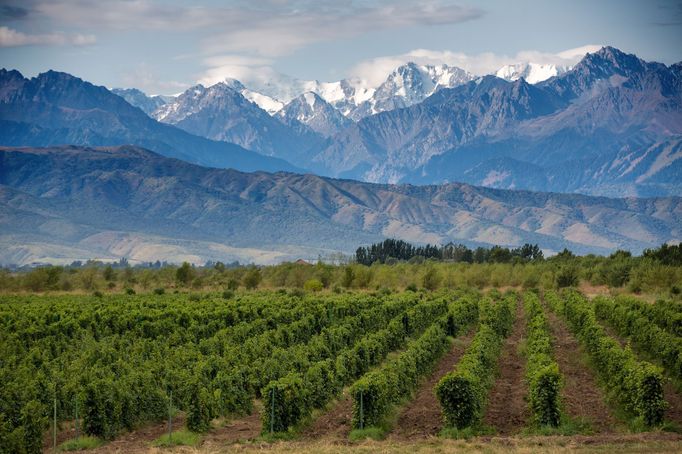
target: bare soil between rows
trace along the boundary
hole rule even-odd
[[[325,411],[300,433],[300,439],[305,440],[316,440],[322,438],[326,440],[341,442],[346,442],[351,429],[352,415],[352,398],[348,392],[345,390],[341,397],[334,403],[330,409]]]
[[[437,436],[443,425],[441,408],[434,390],[435,386],[443,376],[453,370],[474,336],[473,330],[465,336],[457,338],[449,352],[439,361],[434,371],[424,383],[420,386],[412,400],[401,410],[395,427],[389,435],[389,439],[402,440],[417,440]]]
[[[518,301],[512,333],[506,338],[502,348],[502,352],[498,364],[498,371],[499,375],[489,394],[487,408],[483,420],[484,425],[495,428],[500,435],[509,435],[517,433],[524,428],[529,418],[529,411],[526,399],[526,388],[524,379],[525,369],[525,359],[521,355],[519,350],[525,340],[527,328],[524,316],[523,304]]]
[[[568,329],[564,321],[551,311],[545,308],[550,329],[554,343],[554,354],[564,380],[564,384],[561,394],[562,403],[566,412],[572,419],[586,421],[598,433],[610,433],[614,431],[617,422],[605,401],[604,396],[590,367],[583,359],[584,355],[578,341]]]

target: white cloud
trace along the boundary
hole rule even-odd
[[[259,12],[256,19],[244,18],[238,26],[224,28],[223,32],[204,41],[205,51],[213,53],[252,53],[271,57],[285,55],[313,43],[341,39],[346,39],[361,35],[367,32],[424,25],[442,25],[458,23],[481,17],[483,13],[479,9],[435,1],[384,3],[374,6],[365,6],[350,2],[340,2],[332,8],[325,2],[320,2],[324,7],[311,8],[305,11],[278,11],[266,13]]]
[[[97,41],[94,35],[84,34],[66,34],[62,33],[40,34],[27,34],[10,28],[5,26],[0,26],[0,47],[14,47],[32,45],[73,45],[80,46],[93,44]]]
[[[138,65],[131,70],[126,72],[121,75],[121,81],[124,87],[135,87],[151,95],[160,94],[174,94],[183,91],[189,87],[189,84],[176,81],[167,81],[161,80],[154,70],[147,64],[143,63]]]
[[[476,75],[493,74],[504,65],[525,62],[570,66],[575,65],[586,53],[598,51],[602,45],[587,45],[555,53],[551,53],[528,50],[519,52],[512,56],[502,55],[488,52],[472,55],[460,52],[417,49],[400,55],[379,57],[359,62],[347,72],[349,78],[358,80],[357,85],[370,88],[375,88],[385,81],[388,74],[399,66],[408,62],[436,65],[445,64],[462,68]],[[209,86],[230,78],[238,79],[248,87],[262,87],[274,84],[295,84],[294,79],[278,72],[272,66],[274,59],[263,57],[254,57],[239,55],[221,55],[204,58],[203,62],[208,69],[198,76],[197,82]]]
[[[376,86],[385,80],[387,74],[398,66],[408,62],[414,62],[418,64],[446,64],[459,67],[477,75],[491,74],[504,65],[525,62],[571,66],[575,64],[588,52],[595,52],[603,46],[597,45],[587,45],[578,48],[566,50],[558,53],[551,53],[529,50],[520,52],[511,56],[492,53],[488,52],[472,55],[459,52],[418,49],[399,55],[379,57],[359,62],[349,72],[350,76],[358,77],[368,81],[368,86]]]
[[[30,4],[31,11],[58,24],[89,29],[153,29],[173,32],[197,30],[207,37],[201,42],[204,54],[230,53],[235,54],[247,53],[268,56],[286,55],[312,43],[357,36],[367,32],[423,25],[448,25],[479,18],[484,14],[480,9],[456,4],[451,0],[424,0],[417,2],[406,0],[353,1],[349,0],[267,0],[251,1],[235,0],[216,6],[177,5],[157,0],[102,1],[98,0],[23,0]]]

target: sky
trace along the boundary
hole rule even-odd
[[[671,64],[682,60],[682,0],[573,0],[569,1],[493,0],[470,1],[430,0],[233,0],[229,1],[119,0],[0,0],[0,67],[17,69],[28,77],[51,69],[68,72],[96,84],[111,87],[136,87],[150,94],[175,94],[196,83],[212,84],[231,76],[246,83],[285,75],[305,80],[333,81],[356,76],[375,86],[394,68],[405,62],[457,65],[475,74],[491,73],[503,65],[527,60],[537,63],[574,64],[584,53],[608,44],[645,59]]]

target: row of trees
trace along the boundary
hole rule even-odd
[[[399,261],[409,261],[416,258],[425,259],[431,259],[454,262],[477,263],[508,263],[514,261],[520,261],[525,262],[544,259],[544,255],[538,245],[525,244],[518,248],[507,248],[499,246],[488,248],[479,247],[473,250],[462,244],[455,244],[451,243],[441,246],[427,244],[426,246],[415,246],[403,240],[387,239],[382,242],[365,247],[360,247],[356,250],[355,259],[357,263],[369,266],[377,262],[382,264],[386,263],[390,264]]]
[[[250,266],[230,267],[220,263],[202,266],[185,263],[180,266],[169,265],[159,268],[151,268],[94,264],[78,268],[54,266],[47,266],[21,271],[12,271],[0,268],[0,292],[72,292],[107,293],[192,292],[206,290],[234,293],[237,289],[282,288],[311,292],[323,290],[362,289],[449,288],[468,286],[480,288],[503,286],[531,288],[556,288],[576,286],[583,282],[616,288],[623,287],[634,293],[645,292],[678,299],[682,297],[682,266],[673,264],[679,246],[666,246],[645,252],[644,256],[634,256],[626,251],[618,251],[607,257],[593,255],[577,256],[567,249],[550,258],[540,259],[541,251],[531,244],[517,249],[497,248],[472,250],[460,245],[450,245],[437,249],[445,259],[427,258],[416,254],[409,261],[393,259],[392,245],[405,252],[421,250],[389,241],[374,249],[374,254],[386,254],[385,264],[376,259],[368,265],[359,262],[336,265],[319,262],[313,265],[305,262],[280,264],[271,266]],[[471,253],[475,259],[473,263],[468,262]]]

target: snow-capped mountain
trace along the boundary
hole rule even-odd
[[[289,127],[269,114],[242,94],[246,89],[239,81],[231,80],[206,87],[200,84],[190,88],[183,93],[173,102],[162,106],[151,114],[158,121],[174,125],[188,132],[214,140],[234,143],[269,156],[288,156],[293,160],[303,160],[302,154],[309,148],[323,139],[303,124],[296,128]]]
[[[474,76],[459,68],[446,65],[434,66],[408,63],[397,68],[389,74],[384,82],[377,87],[371,87],[366,81],[356,78],[343,79],[335,82],[306,81],[279,75],[262,82],[256,81],[249,82],[245,90],[250,91],[252,95],[242,94],[272,114],[301,94],[309,92],[316,94],[344,115],[356,121],[369,115],[398,108],[407,107],[420,102],[441,88],[451,88],[473,80]],[[266,100],[256,99],[257,94]]]
[[[149,96],[140,90],[134,88],[130,89],[115,88],[110,91],[115,94],[122,97],[130,104],[141,109],[143,111],[149,115],[160,107],[175,100],[175,96],[171,96],[159,95]]]
[[[551,64],[541,64],[525,62],[511,65],[506,65],[500,68],[495,74],[498,77],[510,81],[515,81],[523,77],[529,83],[533,84],[541,82],[555,76],[561,75],[571,69],[570,67]]]
[[[419,65],[411,62],[396,68],[376,90],[371,97],[356,107],[348,116],[356,120],[378,113],[411,106],[420,102],[442,88],[452,88],[474,80],[474,76],[460,68],[446,65],[435,66],[429,65]]]
[[[374,93],[375,89],[368,86],[364,80],[353,78],[332,82],[322,82],[315,80],[301,80],[280,74],[276,74],[266,80],[255,80],[247,82],[248,87],[246,89],[267,99],[267,104],[262,103],[254,96],[254,102],[258,103],[261,107],[272,114],[294,99],[305,93],[311,92],[318,95],[336,109],[346,116],[361,103],[369,99]],[[275,103],[279,103],[279,108],[275,107]],[[272,109],[268,108],[272,104]]]
[[[301,123],[307,126],[314,131],[326,137],[330,137],[353,122],[344,116],[339,111],[317,94],[313,92],[306,92],[290,102],[274,115],[286,124],[295,127],[297,123]]]
[[[254,103],[271,115],[273,115],[283,107],[285,103],[265,94],[254,91],[247,88],[239,81],[237,79],[227,78],[224,83],[253,103]]]

